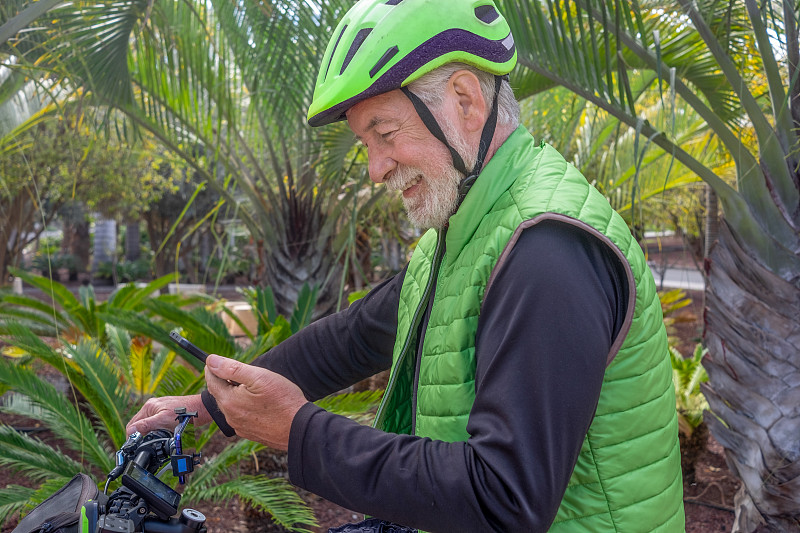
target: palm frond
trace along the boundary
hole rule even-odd
[[[64,285],[49,278],[27,272],[17,269],[10,269],[13,275],[21,278],[27,283],[41,290],[51,301],[53,307],[60,307],[70,322],[81,325],[83,330],[92,335],[96,335],[98,330],[96,321],[89,314],[87,310],[81,303]]]
[[[284,339],[282,338],[278,338],[270,331],[269,333],[255,337],[252,343],[243,350],[237,355],[237,359],[243,362],[249,363],[259,356],[265,353]]]
[[[167,349],[162,349],[152,355],[152,345],[151,347],[151,354],[150,369],[149,373],[150,379],[145,392],[147,394],[154,394],[173,367],[176,355],[174,351]]]
[[[780,243],[791,243],[793,250],[800,249],[800,238],[784,217],[794,217],[792,213],[800,203],[800,195],[790,169],[794,167],[786,158],[791,148],[797,145],[798,139],[793,127],[788,125],[785,130],[778,132],[771,124],[734,63],[716,38],[707,20],[710,2],[703,2],[698,6],[686,0],[679,0],[697,32],[703,39],[713,54],[731,86],[735,91],[755,130],[762,155],[761,161],[766,168],[762,170],[757,160],[747,151],[750,158],[739,165],[739,189],[756,217]],[[759,49],[762,59],[769,68],[768,73],[774,76],[773,68],[777,69],[769,38],[761,21],[761,16],[756,3],[748,0],[746,4],[751,15],[750,20],[754,25],[753,29],[760,44]],[[781,90],[779,105],[783,105],[785,93]],[[786,117],[780,111],[777,119],[782,123]],[[770,91],[777,91],[774,82],[770,86]],[[776,199],[780,200],[776,206]]]
[[[161,277],[149,282],[144,287],[139,287],[134,284],[129,284],[113,292],[108,299],[108,307],[112,309],[120,309],[139,310],[143,301],[162,289],[175,279],[173,274],[169,274]]]
[[[86,386],[81,388],[81,392],[93,408],[95,413],[102,422],[115,448],[119,448],[125,442],[126,437],[124,429],[127,421],[126,414],[129,401],[129,391],[124,381],[120,379],[119,369],[113,363],[106,352],[94,341],[82,339],[77,345],[66,347],[66,351],[79,366],[86,380]]]
[[[311,533],[305,526],[316,527],[318,524],[311,510],[292,488],[287,481],[281,478],[274,478],[270,479],[263,476],[241,476],[232,480],[203,489],[192,491],[187,499],[194,500],[205,499],[217,501],[227,500],[234,496],[261,511],[268,513],[276,523],[291,531]]]
[[[134,380],[130,359],[131,355],[130,353],[131,335],[124,329],[107,323],[105,329],[108,340],[108,348],[110,352],[116,359],[120,369],[126,376],[128,382],[133,384]]]
[[[290,321],[292,332],[295,333],[301,330],[311,322],[312,315],[317,299],[318,287],[311,288],[305,283],[299,293],[295,308]]]
[[[70,478],[77,472],[81,471],[81,464],[75,461],[60,451],[36,438],[20,432],[9,426],[0,423],[0,466],[7,468],[24,475],[28,479],[38,482],[54,478]]]
[[[520,65],[549,78],[604,110],[668,153],[709,184],[719,196],[728,222],[753,256],[785,279],[794,279],[800,268],[800,261],[793,251],[800,249],[800,235],[792,227],[790,210],[781,208],[772,201],[764,174],[758,161],[723,113],[707,103],[713,100],[711,94],[701,98],[694,92],[689,79],[674,75],[674,91],[708,124],[736,164],[740,192],[736,191],[722,180],[708,167],[685,150],[664,131],[641,117],[630,99],[631,85],[621,58],[631,54],[650,70],[665,73],[677,68],[665,63],[666,54],[662,48],[651,46],[656,39],[642,22],[649,4],[623,0],[611,3],[600,0],[574,0],[563,4],[574,22],[570,25],[560,10],[543,8],[544,4],[519,0],[505,0],[506,11],[520,14],[508,19],[518,47]],[[678,0],[691,22],[694,42],[704,43],[703,57],[715,61],[726,81],[718,87],[724,94],[732,92],[740,98],[748,117],[764,131],[763,139],[774,148],[774,135],[764,123],[763,112],[751,103],[746,81],[736,73],[727,55],[731,43],[739,43],[749,23],[742,18],[741,7],[717,17],[717,11],[726,11],[732,3],[707,1],[699,3],[699,9],[689,0]],[[724,44],[710,44],[720,33],[735,36]],[[699,10],[708,13],[710,5],[716,9],[710,23],[705,22]],[[770,158],[770,165],[785,164],[785,154]],[[777,172],[771,179],[787,180],[785,172]],[[678,26],[687,22],[679,17],[673,23]],[[687,66],[690,58],[679,56]],[[659,76],[660,84],[668,78]]]
[[[383,390],[368,391],[338,394],[324,398],[315,402],[316,405],[330,412],[351,418],[362,423],[368,423],[373,416],[371,413],[377,408],[383,395]]]
[[[133,100],[128,62],[129,38],[145,14],[148,6],[147,0],[135,0],[110,4],[105,2],[81,2],[78,10],[73,5],[67,4],[53,10],[39,22],[54,38],[44,46],[50,51],[57,49],[62,53],[58,56],[49,55],[44,61],[45,66],[62,68],[72,73],[73,77],[92,87],[101,98],[114,100],[129,105]],[[68,51],[64,52],[60,47],[68,47]],[[55,56],[58,61],[52,61]]]
[[[130,359],[131,375],[134,379],[128,382],[131,387],[141,396],[149,392],[151,381],[151,367],[153,359],[152,348],[152,341],[142,337],[135,337],[132,341],[130,347]]]
[[[91,462],[107,472],[113,467],[111,452],[102,445],[94,428],[87,417],[50,384],[42,380],[31,370],[0,360],[0,382],[12,388],[16,393],[10,396],[2,407],[3,411],[40,420],[49,428],[66,440],[71,448],[88,456]],[[21,396],[27,397],[25,401],[20,400]]]
[[[198,450],[202,449],[219,430],[219,429],[216,423],[212,422],[199,436],[196,441],[195,448]]]
[[[160,396],[182,396],[196,394],[200,392],[205,386],[205,380],[203,374],[196,374],[184,366],[180,365],[172,365],[167,370],[155,390],[155,395]]]
[[[107,324],[126,330],[130,334],[141,335],[166,346],[173,346],[174,342],[169,338],[169,331],[141,312],[128,309],[114,309],[113,312],[107,311],[101,311],[97,313],[98,319]],[[155,298],[146,300],[143,305],[147,309],[159,309],[163,305],[168,305]],[[185,312],[178,310],[182,314]],[[174,307],[169,306],[170,310]]]
[[[63,353],[55,349],[46,343],[38,336],[37,332],[22,324],[10,322],[7,327],[7,333],[6,342],[24,352],[46,363],[63,374],[70,382],[75,383],[81,380],[80,372],[75,363],[68,358],[64,357]]]
[[[8,292],[3,294],[0,303],[0,316],[2,320],[0,324],[0,329],[3,333],[8,334],[7,323],[12,322],[22,322],[37,329],[38,334],[47,333],[52,337],[57,337],[60,332],[70,328],[70,323],[55,306],[46,303],[36,298],[28,296],[12,294]]]
[[[187,485],[185,493],[189,498],[193,498],[194,491],[207,490],[218,482],[218,476],[229,474],[229,468],[243,459],[266,447],[261,444],[246,440],[240,440],[236,442],[228,445],[217,455],[206,459],[201,468],[196,469]],[[198,441],[198,447],[206,441],[201,437]]]
[[[35,492],[35,489],[12,484],[0,490],[0,526],[2,526],[8,518],[25,509],[29,504],[31,498]]]
[[[14,16],[10,18],[2,17],[3,24],[0,27],[0,45],[5,44],[8,40],[45,13],[63,1],[64,0],[44,0],[27,6]]]
[[[234,339],[231,335],[227,327],[219,315],[205,307],[196,307],[190,311],[190,315],[194,318],[195,323],[202,324],[203,327],[196,330],[191,330],[184,327],[184,330],[187,330],[188,338],[209,353],[215,353],[227,357],[234,357],[239,350]]]

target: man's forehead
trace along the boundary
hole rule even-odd
[[[380,124],[399,121],[407,110],[403,104],[402,100],[398,101],[396,93],[392,92],[378,95],[358,103],[349,109],[346,113],[347,120],[352,130],[357,134],[364,134]]]

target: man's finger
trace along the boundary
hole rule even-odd
[[[144,435],[148,430],[149,426],[145,421],[156,413],[151,410],[152,402],[148,402],[131,418],[126,427],[127,434],[130,434],[134,431],[138,431]]]
[[[207,366],[204,373],[207,386],[212,395],[217,396],[217,391],[221,390],[227,385],[227,381],[218,376],[211,368]]]

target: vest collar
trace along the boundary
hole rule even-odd
[[[524,126],[520,125],[498,149],[484,168],[456,213],[450,218],[446,239],[446,257],[456,257],[471,239],[481,221],[504,192],[508,190],[515,181],[529,164],[532,152],[536,147],[534,139]]]

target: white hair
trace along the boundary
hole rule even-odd
[[[495,84],[495,75],[481,70],[467,64],[455,62],[446,64],[426,74],[409,84],[409,89],[421,99],[434,113],[442,108],[444,101],[444,93],[442,87],[457,70],[467,70],[475,74],[480,83],[481,89],[487,108],[491,110]],[[497,124],[513,130],[519,125],[520,111],[519,105],[508,81],[504,79],[501,84],[498,96],[498,111]]]

